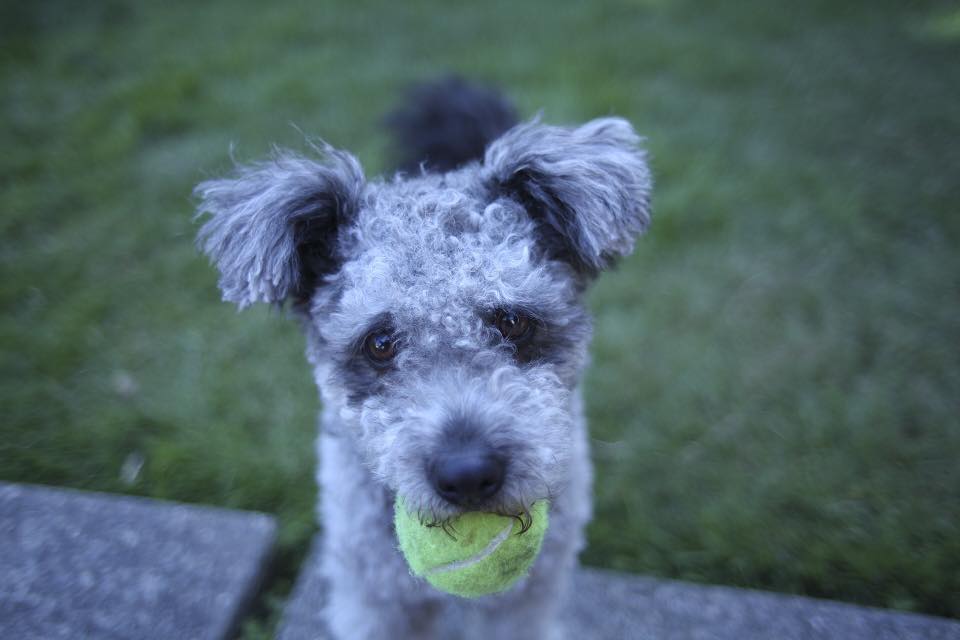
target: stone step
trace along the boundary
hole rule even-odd
[[[146,499],[0,482],[0,638],[21,640],[100,639],[172,640],[181,638],[219,640],[229,638],[259,585],[269,560],[276,533],[276,522],[268,515],[171,503]]]
[[[927,616],[864,607],[836,602],[727,587],[709,586],[643,577],[597,569],[580,569],[575,576],[569,604],[563,610],[568,640],[960,640],[960,622]],[[287,605],[278,635],[279,640],[319,640],[326,637],[320,608],[324,598],[324,585],[319,570],[316,540]]]

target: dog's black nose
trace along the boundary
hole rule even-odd
[[[488,451],[469,449],[436,456],[428,468],[429,479],[437,493],[447,501],[458,506],[467,506],[479,503],[494,496],[502,487],[505,473],[505,464],[502,458]]]

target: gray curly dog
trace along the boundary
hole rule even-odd
[[[242,308],[257,302],[287,304],[306,332],[308,356],[323,403],[318,442],[323,569],[329,588],[325,617],[330,628],[316,633],[343,639],[406,638],[554,638],[562,636],[557,614],[591,514],[588,438],[579,391],[592,329],[583,294],[598,274],[632,250],[635,238],[649,223],[651,179],[638,136],[627,121],[609,116],[572,128],[548,126],[536,121],[517,124],[511,107],[493,91],[450,79],[412,90],[407,103],[390,118],[408,169],[390,179],[367,180],[356,158],[323,144],[312,158],[281,151],[262,163],[239,167],[231,177],[203,182],[195,190],[206,218],[197,243],[218,267],[223,298]],[[541,552],[528,576],[504,593],[467,600],[444,594],[411,575],[398,549],[391,516],[397,494],[431,523],[442,523],[469,509],[523,516],[535,500],[550,499],[550,524]]]

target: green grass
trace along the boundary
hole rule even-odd
[[[230,145],[240,159],[258,158],[274,143],[303,148],[301,130],[357,152],[371,175],[385,167],[378,118],[404,84],[452,69],[501,84],[529,114],[543,107],[546,121],[573,122],[611,113],[627,116],[647,137],[657,181],[654,225],[634,256],[602,280],[591,297],[598,321],[587,394],[594,439],[597,506],[585,562],[649,574],[778,590],[960,617],[960,51],[960,11],[948,3],[896,2],[713,3],[651,0],[616,4],[480,3],[458,9],[417,3],[6,3],[0,13],[2,115],[0,169],[0,377],[0,478],[137,494],[273,512],[282,522],[277,573],[244,637],[266,637],[313,530],[313,430],[318,403],[294,323],[265,308],[238,314],[217,299],[214,271],[193,250],[190,190],[198,180],[228,169]],[[133,455],[146,461],[134,481],[121,478],[122,463]]]

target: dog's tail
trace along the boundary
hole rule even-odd
[[[398,170],[408,172],[419,172],[421,167],[426,170],[444,172],[482,158],[487,145],[518,122],[516,110],[506,97],[495,89],[466,81],[456,76],[448,76],[441,79],[412,86],[407,90],[404,101],[385,117],[385,123],[393,137],[395,165]]]

